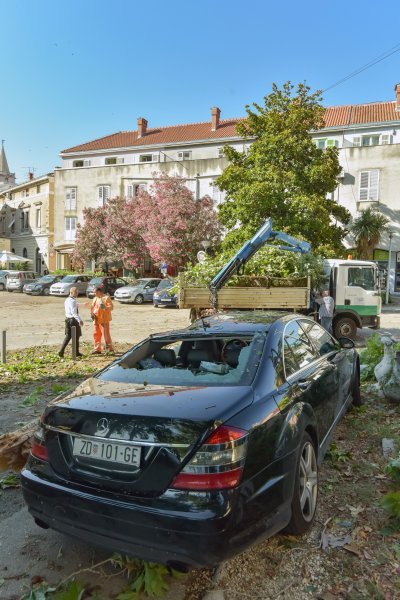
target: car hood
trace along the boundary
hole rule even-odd
[[[143,290],[144,288],[144,286],[134,286],[126,285],[128,286],[123,286],[119,288],[118,288],[117,292],[121,292],[126,291],[130,292],[135,291]]]

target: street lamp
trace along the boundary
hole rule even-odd
[[[389,241],[388,262],[387,270],[386,287],[386,294],[385,303],[388,304],[389,302],[389,290],[390,270],[390,266],[391,254],[392,244],[393,232],[389,230]]]

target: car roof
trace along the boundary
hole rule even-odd
[[[194,322],[188,328],[150,335],[152,338],[157,337],[180,336],[184,337],[201,335],[210,336],[214,335],[249,334],[260,331],[267,332],[272,324],[278,321],[285,322],[294,318],[298,318],[303,316],[283,311],[268,311],[261,310],[257,311],[223,311],[207,316]]]

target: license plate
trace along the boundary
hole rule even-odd
[[[141,448],[138,446],[93,440],[86,440],[74,437],[73,440],[73,455],[76,457],[81,457],[111,462],[119,464],[130,465],[137,467],[140,467],[140,462]]]
[[[165,298],[163,299],[162,300],[162,301],[166,302],[170,302],[173,300],[170,298]]]

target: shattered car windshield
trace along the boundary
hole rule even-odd
[[[127,383],[181,386],[202,385],[208,386],[249,385],[253,380],[259,364],[267,333],[263,331],[244,335],[193,336],[176,338],[158,337],[149,338],[135,347],[95,377],[101,380]]]

